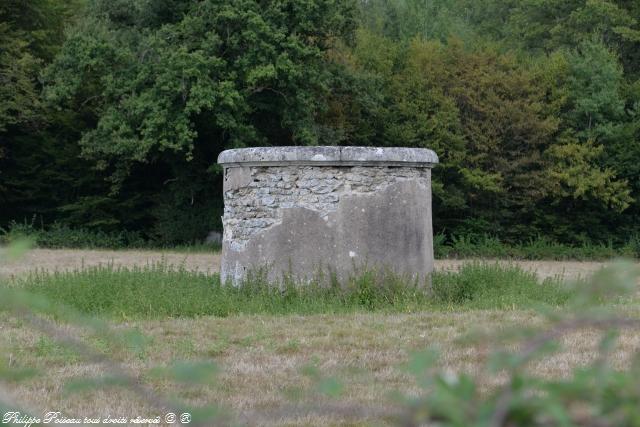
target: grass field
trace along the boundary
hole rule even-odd
[[[285,316],[233,316],[225,318],[205,317],[194,319],[148,320],[125,323],[130,327],[138,328],[151,338],[152,343],[143,357],[120,352],[116,357],[136,374],[143,374],[156,365],[168,364],[177,359],[197,360],[213,359],[221,369],[214,386],[178,391],[158,380],[153,385],[161,391],[175,392],[193,403],[215,403],[230,409],[239,417],[271,425],[349,425],[366,422],[368,417],[336,411],[296,415],[291,406],[302,409],[319,398],[310,389],[311,381],[303,372],[306,366],[313,363],[327,376],[340,378],[344,385],[344,393],[339,399],[321,398],[327,407],[355,404],[378,410],[382,402],[389,402],[392,391],[417,392],[417,387],[413,378],[401,369],[411,353],[436,344],[441,352],[440,368],[455,372],[482,373],[488,351],[486,346],[461,346],[455,340],[474,330],[492,332],[515,325],[528,325],[541,320],[530,311],[503,311],[489,310],[406,314],[358,313],[341,315]],[[144,402],[117,388],[88,392],[81,396],[64,394],[64,381],[79,376],[97,376],[103,371],[100,366],[86,362],[17,323],[3,320],[2,344],[21,364],[42,368],[43,376],[11,387],[11,396],[15,401],[28,402],[33,408],[55,408],[69,414],[90,415],[157,413],[151,409],[144,410]],[[571,368],[595,359],[597,342],[595,333],[586,331],[565,338],[571,350],[532,367],[541,375],[566,376]],[[614,356],[616,366],[625,366],[640,344],[640,333],[630,333],[623,336]],[[488,386],[498,383],[502,378],[485,374],[480,381]]]
[[[13,276],[20,275],[32,270],[43,269],[48,271],[57,270],[71,270],[85,267],[109,264],[127,267],[140,266],[160,262],[184,266],[187,270],[209,273],[218,272],[220,264],[220,252],[196,253],[178,253],[170,251],[146,250],[115,250],[33,249],[19,259],[0,264],[0,276]],[[492,260],[503,264],[516,265],[527,271],[533,271],[541,278],[560,276],[567,279],[574,279],[588,276],[603,267],[607,263],[602,261],[565,261],[543,260],[499,260]],[[460,266],[474,260],[473,259],[435,259],[435,270],[457,270]]]
[[[420,388],[404,368],[413,353],[435,346],[441,353],[436,366],[451,374],[469,373],[477,377],[483,390],[490,390],[505,380],[502,375],[488,374],[484,368],[494,344],[490,340],[459,341],[469,335],[495,334],[516,327],[529,327],[544,324],[545,320],[535,309],[541,305],[565,310],[567,287],[560,279],[547,279],[543,286],[539,277],[513,264],[454,264],[440,269],[434,278],[434,294],[428,298],[388,286],[380,298],[361,292],[362,284],[341,293],[328,293],[320,290],[281,293],[258,287],[252,295],[215,286],[217,276],[203,269],[193,272],[198,262],[211,262],[211,256],[167,254],[165,260],[181,262],[182,268],[173,269],[159,264],[131,268],[133,261],[144,264],[156,260],[156,253],[118,254],[130,268],[124,268],[113,257],[111,266],[96,267],[96,253],[90,252],[81,271],[53,274],[33,271],[51,261],[33,262],[34,250],[9,273],[11,286],[35,291],[76,310],[105,318],[117,331],[133,330],[145,335],[144,346],[137,350],[114,344],[60,318],[53,322],[67,334],[84,338],[92,347],[112,355],[124,368],[159,392],[174,395],[195,405],[212,403],[229,412],[236,422],[252,425],[369,425],[384,421],[379,412],[392,413],[396,408],[394,390],[414,395]],[[0,383],[8,393],[0,399],[20,403],[36,412],[56,409],[66,414],[87,416],[128,415],[155,416],[158,412],[130,391],[117,387],[85,390],[78,394],[68,391],[68,379],[96,377],[105,372],[105,367],[31,329],[26,322],[3,313],[1,319],[0,347],[7,366],[38,368],[38,374],[24,381]],[[544,377],[566,377],[574,367],[583,365],[597,358],[598,334],[587,328],[564,337],[567,350],[530,366],[531,370]],[[219,369],[212,384],[182,387],[152,374],[155,367],[170,365],[178,360],[214,362]],[[611,356],[614,367],[625,368],[640,345],[640,331],[624,332]],[[635,299],[610,304],[617,311],[640,319]],[[338,398],[321,391],[322,379],[338,379],[343,389]],[[68,269],[83,264],[76,256],[44,252],[53,257],[69,256]],[[559,269],[545,277],[560,276],[568,270]]]

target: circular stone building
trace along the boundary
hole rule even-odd
[[[431,168],[438,163],[438,156],[429,149],[412,148],[330,147],[264,147],[226,150],[219,155],[218,162],[224,169],[224,184],[223,249],[220,280],[237,285],[251,272],[261,271],[270,281],[281,282],[285,276],[304,281],[334,275],[342,280],[363,269],[389,269],[396,273],[424,280],[433,269],[433,247],[431,205]]]

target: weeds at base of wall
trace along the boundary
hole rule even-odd
[[[158,263],[141,267],[96,266],[68,272],[34,272],[15,280],[11,285],[45,297],[57,303],[72,307],[84,313],[118,319],[137,319],[170,317],[223,316],[246,314],[310,314],[343,313],[359,311],[414,312],[427,310],[532,308],[540,305],[557,306],[563,305],[571,295],[571,288],[559,279],[550,279],[540,282],[534,273],[527,272],[518,267],[486,263],[474,263],[466,265],[456,272],[437,272],[432,275],[432,288],[426,288],[415,282],[409,283],[387,272],[366,271],[342,283],[335,282],[328,286],[313,282],[303,284],[287,281],[275,286],[264,281],[262,274],[255,274],[239,287],[222,285],[217,274],[212,275],[187,270],[183,267]]]

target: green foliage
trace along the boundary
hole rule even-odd
[[[527,48],[538,48],[551,49],[563,46],[573,46],[596,35],[612,44],[621,43],[634,43],[640,41],[640,35],[637,16],[629,2],[612,0],[575,0],[563,2],[557,1],[550,2],[542,0],[523,0],[513,9],[514,13],[510,16],[505,37],[512,37]]]
[[[442,162],[434,170],[434,227],[448,238],[492,234],[515,247],[539,236],[571,245],[615,243],[618,247],[640,232],[640,5],[628,0],[477,0],[266,1],[120,1],[59,2],[51,0],[6,1],[0,6],[0,196],[0,227],[37,215],[46,229],[55,223],[110,234],[129,229],[163,246],[193,244],[221,226],[221,178],[215,157],[225,148],[253,145],[323,144],[428,147],[436,150]]]
[[[332,134],[316,124],[313,117],[323,114],[332,76],[324,58],[332,46],[350,37],[354,24],[354,3],[312,0],[292,3],[247,1],[231,4],[218,1],[197,2],[90,2],[75,23],[69,22],[67,40],[43,74],[45,107],[52,124],[41,132],[15,136],[2,169],[7,171],[7,180],[0,185],[0,195],[8,209],[0,211],[1,224],[38,214],[47,226],[55,222],[92,231],[113,233],[125,229],[140,231],[145,237],[166,245],[195,243],[204,239],[209,231],[220,228],[221,192],[220,170],[214,167],[217,155],[224,148],[243,145],[316,143]]]
[[[41,112],[41,102],[37,78],[44,62],[51,59],[62,41],[63,21],[76,6],[75,2],[70,2],[64,5],[52,0],[5,0],[0,6],[0,75],[0,135],[15,127],[24,126],[34,126],[42,123]]]
[[[424,146],[434,149],[442,161],[434,171],[434,221],[437,230],[447,229],[463,235],[465,222],[485,223],[487,227],[476,231],[497,233],[507,240],[522,241],[541,233],[568,240],[564,234],[554,235],[552,224],[541,224],[539,230],[533,221],[545,217],[539,206],[545,202],[559,203],[583,200],[601,211],[613,208],[623,212],[633,200],[627,182],[617,178],[614,167],[603,167],[604,147],[594,148],[590,138],[578,139],[568,137],[586,124],[562,120],[563,112],[570,109],[571,113],[580,117],[580,108],[587,108],[590,101],[573,99],[567,94],[580,93],[572,84],[582,78],[596,109],[612,108],[610,98],[601,99],[604,92],[614,97],[619,88],[619,81],[604,76],[600,79],[607,88],[599,88],[597,82],[587,82],[589,73],[572,69],[572,60],[560,55],[525,64],[515,54],[503,52],[491,44],[470,48],[458,39],[451,39],[445,44],[438,41],[415,39],[409,42],[395,42],[374,33],[361,30],[358,34],[353,60],[356,72],[371,75],[383,82],[379,87],[383,95],[376,108],[365,107],[382,122],[369,140],[379,145]],[[618,77],[619,72],[607,49],[599,51]]]
[[[572,128],[579,130],[578,135],[585,139],[599,140],[611,136],[616,130],[616,123],[621,122],[624,114],[625,101],[621,92],[623,77],[623,70],[617,59],[616,54],[610,50],[601,42],[594,40],[588,40],[580,43],[577,49],[568,56],[568,61],[570,66],[567,86],[571,108],[567,115],[568,123]]]
[[[635,230],[638,173],[628,160],[637,150],[637,92],[627,89],[635,85],[634,74],[640,64],[635,55],[638,9],[625,1],[589,1],[552,2],[532,0],[495,1],[491,0],[416,3],[409,1],[380,0],[362,3],[362,33],[354,50],[357,73],[372,74],[386,82],[375,87],[385,95],[377,108],[367,107],[382,124],[370,141],[379,145],[426,146],[436,149],[442,162],[434,171],[434,223],[436,230],[459,235],[466,234],[469,222],[476,225],[472,232],[499,234],[503,240],[521,243],[540,234],[573,244],[586,238],[600,243],[613,232],[620,241]],[[454,16],[457,23],[450,32],[432,30],[451,21]]]
[[[315,143],[319,140],[314,128],[313,115],[322,108],[322,96],[331,76],[323,68],[323,53],[338,39],[349,36],[353,23],[351,16],[352,3],[332,0],[264,3],[248,0],[231,4],[212,0],[190,4],[172,3],[162,16],[171,18],[170,22],[149,20],[154,3],[139,3],[133,8],[129,2],[110,3],[98,1],[90,6],[85,17],[70,34],[62,50],[45,75],[45,96],[49,101],[91,111],[97,125],[84,133],[80,143],[86,156],[95,159],[102,168],[113,167],[115,182],[121,182],[129,173],[133,163],[150,162],[163,157],[163,152],[179,153],[183,162],[191,162],[198,153],[194,146],[200,137],[206,136],[216,153],[226,147],[265,143],[270,136],[289,135],[282,142]]]
[[[47,229],[40,229],[28,222],[20,223],[12,222],[7,229],[0,228],[0,244],[10,244],[24,238],[31,239],[38,247],[47,248],[81,248],[88,249],[109,248],[113,249],[130,248],[139,248],[151,246],[149,242],[143,239],[139,232],[132,232],[122,231],[110,233],[85,229],[76,229],[56,223]]]
[[[109,232],[94,229],[78,228],[72,228],[64,224],[56,223],[47,228],[39,228],[32,222],[11,222],[7,228],[0,228],[0,245],[14,244],[25,239],[32,242],[36,247],[59,249],[65,248],[86,249],[163,249],[170,248],[174,251],[203,252],[219,251],[221,246],[217,243],[207,243],[199,239],[190,241],[189,245],[175,245],[177,240],[167,240],[166,236],[172,236],[168,233],[161,239],[145,238],[140,232],[124,230]],[[181,236],[191,229],[179,231]]]
[[[27,43],[19,39],[14,39],[6,22],[0,22],[0,43],[4,47],[0,53],[0,97],[3,101],[0,105],[0,132],[6,131],[8,126],[36,121],[40,101],[37,94],[34,82],[38,67],[39,61],[26,50]]]
[[[547,150],[547,155],[555,160],[553,167],[549,170],[549,177],[553,179],[549,186],[556,196],[567,198],[580,199],[598,198],[612,208],[620,212],[625,210],[633,200],[630,196],[631,192],[626,181],[616,180],[615,172],[611,169],[597,169],[592,167],[593,162],[600,158],[604,150],[604,146],[596,146],[590,141],[581,144],[573,140],[560,145],[556,145]]]
[[[426,2],[418,0],[391,1],[385,0],[360,1],[361,20],[364,27],[393,40],[404,41],[417,37],[444,41],[453,35],[466,39],[474,35],[473,30],[465,19],[465,15],[460,12],[458,3],[445,0],[434,0]]]

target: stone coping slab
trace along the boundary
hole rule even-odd
[[[232,149],[221,152],[218,158],[218,163],[226,167],[241,166],[273,166],[296,165],[329,166],[394,166],[430,168],[439,162],[437,154],[433,150],[422,148],[379,147],[329,146],[279,146],[277,147],[259,147]]]

